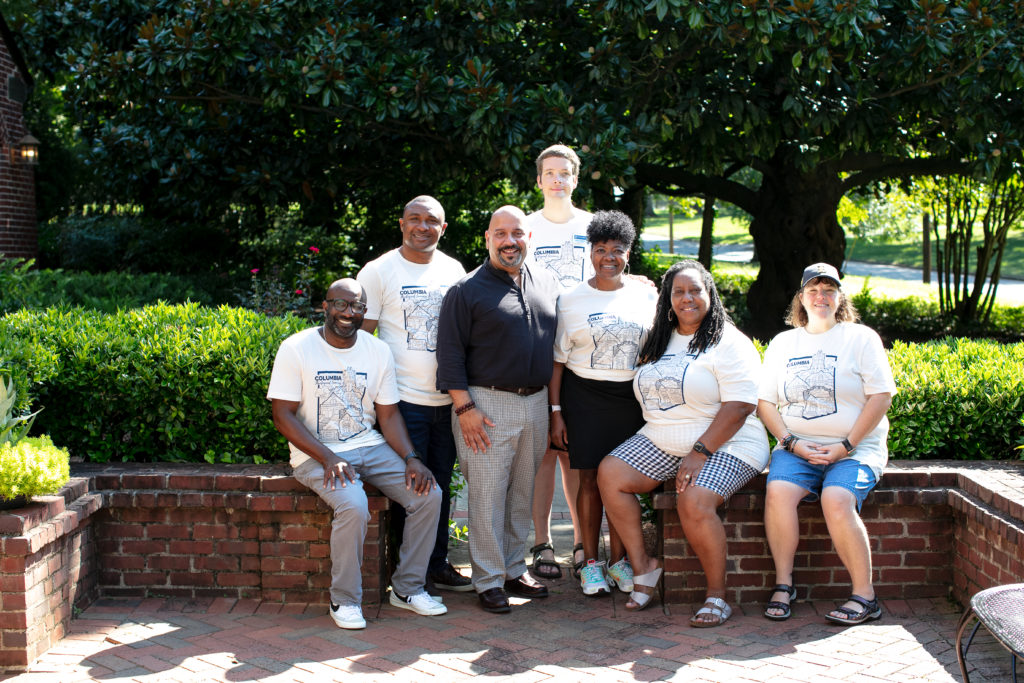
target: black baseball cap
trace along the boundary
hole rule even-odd
[[[804,269],[801,284],[801,289],[810,281],[816,278],[825,278],[833,280],[837,287],[841,286],[839,272],[835,267],[827,263],[817,263],[811,265]]]

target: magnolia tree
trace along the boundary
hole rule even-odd
[[[712,197],[748,211],[761,270],[748,298],[755,334],[765,339],[780,328],[784,309],[807,262],[843,263],[845,239],[835,211],[845,192],[890,178],[995,172],[1004,161],[1020,158],[1024,1],[947,3],[930,0],[819,1],[703,0],[607,0],[596,2],[437,0],[428,3],[315,0],[38,0],[18,24],[44,67],[62,84],[70,113],[90,143],[90,160],[104,169],[111,192],[155,210],[216,218],[240,206],[299,206],[313,219],[348,213],[366,226],[358,240],[374,239],[403,200],[424,191],[447,191],[468,204],[504,177],[526,189],[533,183],[532,159],[545,144],[558,140],[576,146],[585,162],[579,197],[600,208],[620,207],[641,222],[645,191]],[[740,181],[746,167],[760,172],[754,187]]]

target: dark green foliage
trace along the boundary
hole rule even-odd
[[[891,457],[902,459],[1001,459],[1022,457],[1015,447],[1024,442],[1024,344],[1003,345],[989,340],[947,339],[923,344],[895,343],[888,353],[899,391],[888,414],[890,420],[889,447]]]
[[[286,443],[274,428],[265,395],[274,356],[281,340],[309,324],[293,317],[269,318],[247,310],[228,307],[211,309],[192,304],[173,306],[162,304],[109,315],[79,309],[59,308],[10,314],[2,322],[0,356],[23,362],[37,406],[43,408],[33,430],[50,434],[55,443],[69,448],[73,455],[96,461],[160,461],[258,462],[287,459]]]
[[[226,235],[214,226],[203,226],[197,221],[177,221],[165,216],[155,219],[137,215],[94,214],[85,216],[75,215],[53,220],[40,226],[40,266],[95,272],[115,271],[187,273],[207,269],[211,262],[229,252],[231,248]]]
[[[32,410],[42,408],[33,431],[50,433],[55,443],[88,460],[251,462],[286,460],[287,446],[273,426],[265,394],[274,355],[282,339],[309,324],[294,317],[268,317],[243,309],[161,305],[109,314],[65,307],[9,314],[0,325],[0,374],[10,374],[19,388],[26,387],[33,396]],[[917,345],[896,342],[889,354],[899,390],[889,413],[891,456],[903,459],[985,459],[1019,457],[1013,447],[1024,442],[1024,344],[1004,345],[991,341],[951,339]],[[19,411],[29,408],[27,401],[19,401]],[[726,282],[721,290],[732,291],[733,284]]]
[[[112,272],[96,273],[65,272],[61,270],[32,270],[32,263],[14,259],[6,260],[0,259],[0,314],[24,308],[40,309],[65,304],[111,313],[117,310],[141,306],[158,302],[179,303],[190,301],[210,305],[232,301],[233,293],[226,282],[219,282],[215,276],[185,276]]]

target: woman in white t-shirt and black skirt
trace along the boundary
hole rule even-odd
[[[828,531],[853,584],[851,598],[825,616],[829,621],[844,625],[858,624],[882,616],[872,582],[871,556],[867,533],[858,511],[877,482],[887,461],[887,412],[896,388],[883,344],[875,331],[856,322],[858,313],[841,289],[838,269],[822,262],[805,268],[800,290],[794,295],[786,321],[794,328],[776,335],[765,351],[757,414],[779,442],[772,456],[766,491],[765,528],[776,569],[776,585],[763,614],[777,622],[791,617],[791,602],[795,599],[794,558],[799,542],[799,502],[820,500]]]
[[[627,594],[633,590],[633,572],[613,523],[609,525],[609,555],[607,563],[598,561],[598,544],[604,507],[596,481],[599,463],[613,449],[643,426],[643,416],[632,390],[639,350],[654,318],[658,293],[651,283],[624,276],[636,230],[628,216],[618,211],[602,211],[595,213],[586,233],[595,275],[559,297],[557,310],[558,320],[554,352],[554,373],[548,390],[552,410],[550,428],[552,444],[568,450],[571,469],[579,471],[579,493],[574,503],[580,524],[585,561],[580,573],[581,589],[588,596],[608,595],[612,584]]]
[[[662,563],[645,552],[641,528],[641,510],[635,494],[648,492],[674,477],[679,518],[686,537],[704,569],[707,585],[705,603],[690,620],[690,626],[704,628],[722,625],[733,612],[726,601],[726,538],[723,524],[715,509],[764,469],[768,459],[768,442],[763,426],[754,416],[761,359],[752,342],[733,326],[726,313],[709,272],[697,261],[683,261],[672,266],[663,278],[654,325],[640,353],[640,366],[634,381],[634,392],[641,404],[645,423],[638,433],[616,448],[599,466],[598,483],[608,516],[621,536],[634,570],[634,589],[625,607],[636,611],[649,605],[663,572]]]

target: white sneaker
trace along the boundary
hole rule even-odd
[[[406,597],[399,594],[392,588],[390,595],[390,604],[396,607],[410,610],[422,615],[432,616],[446,614],[447,610],[446,606],[438,602],[425,591]]]
[[[338,627],[345,629],[362,629],[366,627],[366,622],[362,614],[360,605],[336,605],[332,603],[329,611],[330,615]]]
[[[603,563],[599,564],[594,560],[589,560],[582,568],[580,572],[580,581],[582,590],[585,595],[601,595],[610,593],[610,589],[604,575],[604,567]]]
[[[633,576],[634,578],[633,570],[629,562],[628,558],[624,557],[608,568],[608,577],[609,581],[613,586],[617,585],[620,591],[625,593],[629,593],[633,591],[634,587]]]

